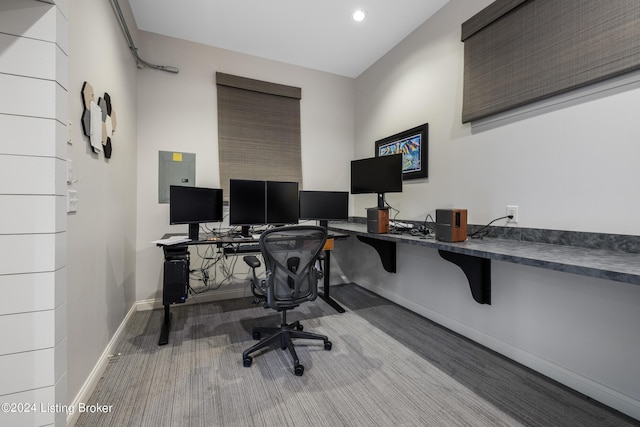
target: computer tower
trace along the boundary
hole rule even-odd
[[[164,272],[163,295],[163,305],[182,303],[186,302],[189,282],[189,259],[173,259],[164,261]]]
[[[448,242],[461,242],[467,239],[467,209],[437,209],[436,213],[435,236],[436,240]]]
[[[367,232],[381,234],[389,232],[389,209],[387,208],[373,207],[375,208],[367,208]]]

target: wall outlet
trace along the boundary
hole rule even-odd
[[[518,223],[518,206],[512,205],[508,205],[506,208],[506,215],[508,216],[510,215],[514,217],[512,218],[507,220],[508,223]]]

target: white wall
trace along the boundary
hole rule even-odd
[[[640,90],[632,89],[474,134],[468,124],[461,124],[463,53],[460,24],[490,3],[451,0],[444,8],[356,80],[356,157],[370,157],[376,140],[428,121],[429,125],[429,179],[407,184],[402,194],[388,194],[389,204],[400,209],[399,218],[422,220],[426,214],[443,207],[468,208],[470,223],[482,224],[505,214],[506,204],[520,205],[520,227],[630,234],[639,235],[637,185],[640,180],[640,169],[635,164],[640,155],[636,114],[640,109]],[[640,419],[640,363],[633,355],[640,354],[637,326],[640,322],[640,287],[500,262],[492,262],[492,306],[474,303],[465,277],[457,267],[441,259],[436,251],[402,245],[398,246],[398,274],[384,273],[373,249],[355,242],[335,254],[340,263],[355,281],[450,328]],[[355,196],[354,215],[364,216],[364,208],[374,205],[373,196]]]
[[[639,234],[640,223],[630,220],[640,207],[634,192],[640,173],[634,162],[640,155],[640,146],[635,143],[637,130],[635,116],[640,98],[638,90],[632,90],[472,135],[470,125],[461,123],[463,44],[460,40],[460,23],[491,2],[475,2],[472,6],[453,1],[435,17],[357,79],[357,132],[356,155],[362,157],[371,153],[373,141],[424,122],[430,123],[430,176],[427,182],[409,184],[402,195],[389,194],[389,199],[400,206],[404,218],[423,219],[425,214],[438,208],[455,206],[469,209],[470,223],[483,224],[505,214],[506,204],[520,205],[520,226],[626,234]],[[361,208],[372,204],[365,196],[359,196],[355,201]]]
[[[140,48],[143,58],[153,63],[178,67],[180,73],[174,74],[149,69],[141,71],[139,85],[138,184],[137,285],[136,300],[161,299],[163,251],[148,242],[158,239],[166,232],[186,232],[186,226],[170,226],[168,204],[158,204],[158,151],[190,152],[196,154],[196,186],[219,186],[217,131],[217,109],[215,75],[217,71],[302,88],[301,127],[303,185],[305,189],[349,190],[349,162],[353,157],[354,119],[354,80],[347,78],[149,33],[141,32]],[[192,251],[192,264],[198,263],[194,259]]]
[[[66,1],[47,2],[7,0],[0,7],[0,115],[1,142],[0,147],[0,278],[0,330],[2,334],[0,349],[0,401],[7,403],[39,402],[48,405],[67,400],[67,332],[66,253],[65,176],[68,73],[68,10]],[[65,415],[38,411],[27,413],[5,413],[0,413],[0,424],[16,426],[45,425],[65,425]]]
[[[85,0],[72,2],[70,9],[70,46],[69,81],[70,93],[68,109],[72,127],[72,145],[68,145],[68,158],[72,160],[75,180],[68,188],[78,190],[78,211],[67,216],[68,230],[68,326],[69,402],[77,397],[108,344],[135,300],[136,171],[137,149],[137,69],[135,61],[128,48],[109,1]],[[103,154],[95,154],[91,151],[87,137],[82,134],[81,117],[83,109],[81,90],[85,80],[93,86],[96,100],[106,92],[110,95],[117,122],[111,159],[105,159]],[[121,7],[132,23],[127,1],[119,0]],[[136,37],[136,26],[129,24],[130,30]]]

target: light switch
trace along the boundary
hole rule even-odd
[[[67,190],[67,213],[72,213],[77,211],[78,203],[78,194],[77,190]]]
[[[74,182],[73,173],[73,163],[71,159],[67,159],[66,163],[67,165],[67,184],[71,184]]]

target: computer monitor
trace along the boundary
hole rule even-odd
[[[194,240],[199,240],[199,225],[202,223],[215,222],[219,222],[223,220],[223,193],[222,189],[185,186],[175,186],[173,184],[170,188],[170,224],[189,224],[189,239]]]
[[[232,225],[242,226],[242,234],[246,236],[248,233],[249,226],[266,224],[266,182],[258,180],[251,180],[231,179],[229,187],[229,224]]]
[[[299,196],[299,201],[300,219],[309,220],[319,220],[321,225],[326,227],[329,220],[348,220],[348,201],[349,193],[336,191],[300,191]]]
[[[266,223],[272,225],[276,225],[293,224],[298,222],[299,211],[298,192],[298,182],[266,181],[266,196],[267,200],[266,205]]]
[[[402,154],[391,155],[355,160],[351,162],[351,194],[378,193],[378,207],[384,207],[384,193],[395,192],[402,192],[402,183],[403,179],[402,172]]]

